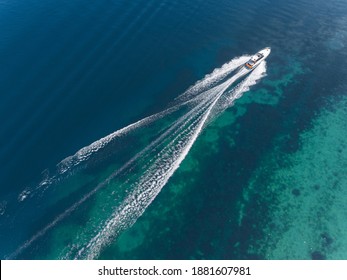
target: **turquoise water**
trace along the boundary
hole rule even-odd
[[[346,124],[346,70],[347,4],[342,1],[278,1],[156,1],[47,1],[1,1],[0,79],[1,159],[0,184],[0,258],[39,259],[84,258],[119,259],[346,259],[346,183],[343,175],[347,165]],[[228,63],[235,57],[246,57],[267,46],[273,48],[262,73],[251,73],[249,81],[243,76],[239,83],[246,86],[244,90],[234,84],[223,88],[236,72],[220,79],[216,78],[223,64]],[[209,73],[214,82],[184,96],[185,104],[176,98]],[[125,130],[118,130],[146,117],[160,113]],[[238,92],[242,97],[237,99],[232,95]],[[164,111],[175,105],[171,111]]]

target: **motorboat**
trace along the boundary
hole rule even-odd
[[[270,53],[272,48],[268,47],[261,50],[254,55],[246,62],[244,66],[249,70],[253,70],[264,60],[265,60]]]

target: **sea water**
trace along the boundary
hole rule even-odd
[[[346,259],[346,183],[343,176],[347,166],[346,124],[346,74],[347,4],[343,1],[227,1],[62,1],[1,1],[0,80],[0,142],[0,226],[2,258],[47,259],[70,258],[141,259]],[[133,132],[91,155],[71,172],[63,173],[65,164],[56,165],[90,144],[148,116],[159,113],[176,104],[175,99],[197,82],[235,57],[252,54],[267,46],[273,50],[267,60],[266,75],[238,99],[233,99],[213,118],[206,120],[188,152],[157,194],[128,225],[105,239],[95,254],[86,254],[112,217],[113,210],[144,177],[133,174],[147,174],[147,161],[143,160],[116,182],[116,193],[111,184],[96,190],[99,185],[161,135],[166,128],[193,108],[183,107]],[[161,147],[165,148],[171,139],[165,138]],[[203,98],[192,105],[198,107]]]

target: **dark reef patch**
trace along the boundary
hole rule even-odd
[[[328,233],[324,232],[325,233],[322,233],[320,237],[321,237],[322,242],[322,246],[325,247],[329,247],[334,241],[334,240]]]
[[[301,194],[300,190],[296,188],[292,190],[292,194],[297,197],[298,196]]]
[[[315,251],[311,253],[311,259],[314,260],[322,260],[326,259],[326,256],[322,253],[318,251]]]

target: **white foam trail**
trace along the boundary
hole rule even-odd
[[[247,61],[251,57],[246,55],[235,58],[220,67],[215,69],[212,73],[207,75],[202,79],[177,98],[175,104],[167,109],[138,121],[114,132],[96,141],[91,144],[80,149],[73,155],[67,157],[57,164],[56,171],[51,175],[47,173],[37,186],[32,188],[26,187],[22,192],[18,194],[18,202],[21,202],[35,195],[37,191],[43,192],[50,186],[63,178],[63,175],[68,176],[73,173],[76,167],[81,168],[81,165],[89,159],[93,155],[105,147],[116,138],[125,136],[128,133],[136,129],[147,125],[159,119],[160,119],[177,110],[188,103],[194,103],[194,97],[203,98],[199,95],[223,79]]]
[[[63,175],[69,176],[69,173],[73,173],[75,167],[79,167],[85,162],[87,162],[90,157],[105,147],[111,142],[118,138],[123,137],[132,131],[140,127],[143,127],[168,115],[173,112],[178,110],[185,105],[192,103],[196,100],[192,99],[180,103],[170,107],[158,113],[142,119],[136,122],[114,132],[98,140],[87,146],[80,149],[73,155],[67,157],[57,164],[57,168],[56,173],[50,176],[47,170],[47,173],[37,186],[33,188],[27,187],[19,193],[18,198],[18,202],[22,202],[30,197],[33,197],[39,190],[41,194],[50,186],[63,178],[64,179]]]
[[[266,76],[266,61],[262,61],[258,66],[258,67],[251,72],[246,78],[235,87],[229,91],[225,92],[216,105],[213,112],[214,118],[218,116],[225,110],[229,107],[233,105],[235,100],[241,98],[243,94],[244,93],[248,91],[250,87],[256,84],[258,80],[259,80]]]
[[[122,136],[134,129],[148,124],[163,117],[179,108],[186,103],[183,100],[188,102],[200,92],[202,92],[225,77],[237,68],[244,64],[251,56],[243,56],[233,59],[219,68],[215,69],[212,73],[207,75],[184,93],[178,97],[182,102],[163,111],[140,120],[121,129],[116,131],[109,135],[98,140],[76,152],[75,154],[64,159],[58,164],[59,174],[62,174],[69,170],[73,167],[88,159],[91,155],[104,147],[114,139],[114,138]]]
[[[193,124],[194,128],[190,128],[185,130],[170,143],[175,141],[183,133],[188,136],[185,140],[181,140],[174,149],[171,146],[171,151],[164,151],[159,154],[159,157],[153,165],[152,169],[141,178],[132,192],[106,223],[102,230],[97,233],[90,241],[87,246],[81,249],[76,257],[90,259],[97,257],[103,247],[109,242],[122,230],[132,225],[151,203],[175,171],[186,156],[199,134],[214,105],[222,93],[220,93],[197,122]],[[190,129],[192,131],[186,131]]]
[[[78,201],[59,215],[50,223],[34,235],[21,246],[14,252],[7,257],[9,260],[14,258],[27,248],[39,238],[45,235],[47,231],[52,228],[78,208],[82,204],[102,188],[108,184],[114,178],[120,174],[125,170],[132,167],[131,166],[136,160],[140,158],[147,152],[157,145],[164,139],[169,135],[176,135],[172,132],[184,121],[186,122],[191,120],[191,118],[186,119],[186,116],[183,116],[173,125],[164,133],[158,138],[147,146],[145,149],[138,153],[124,165],[113,173],[104,181],[98,184],[93,190],[86,194]],[[195,112],[201,106],[205,104],[203,103],[193,109],[192,112]]]
[[[247,71],[241,70],[221,84],[202,91],[197,95],[191,94],[191,99],[186,100],[157,114],[150,116],[113,133],[80,150],[74,155],[62,161],[58,166],[63,166],[61,175],[86,160],[94,153],[106,146],[114,138],[165,116],[178,108],[183,104],[190,103],[194,105],[191,110],[175,122],[160,136],[105,180],[97,185],[94,189],[85,195],[78,201],[59,215],[49,224],[29,239],[13,253],[8,258],[14,258],[34,242],[75,210],[93,195],[123,172],[131,171],[139,159],[152,158],[147,161],[143,160],[146,171],[132,186],[128,194],[123,201],[103,224],[97,227],[97,231],[93,238],[88,237],[89,241],[75,246],[79,251],[75,258],[93,258],[97,257],[101,249],[124,229],[132,225],[143,213],[182,162],[205,125],[207,120],[217,115],[236,99],[260,78],[266,70],[264,62],[250,73],[234,90],[226,91],[233,83],[244,75]],[[220,81],[228,75],[232,70],[237,68],[236,64],[247,57],[243,57],[232,64],[228,63],[222,71],[217,71],[216,76],[206,76],[207,81],[203,84],[204,80],[200,82],[201,88],[207,87],[216,81]],[[218,102],[223,99],[229,101],[216,109]],[[197,92],[198,87],[192,92]]]
[[[245,63],[249,60],[251,56],[247,55],[243,56],[239,57],[233,59],[227,63],[226,63],[220,68],[215,69],[211,74],[207,74],[203,79],[198,81],[185,92],[175,99],[180,101],[189,99],[212,87],[225,78],[235,70]]]
[[[208,101],[198,110],[193,113],[189,112],[183,119],[187,119],[187,115],[195,114],[196,119],[187,127],[184,126],[190,122],[187,121],[181,124],[180,133],[174,137],[168,145],[156,156],[156,160],[147,168],[147,171],[134,186],[133,190],[105,223],[101,230],[92,238],[86,246],[81,248],[75,258],[81,258],[92,259],[97,257],[104,246],[110,242],[121,232],[132,225],[142,214],[151,203],[178,167],[188,153],[193,144],[202,130],[214,107],[228,87],[245,73],[241,71],[221,85],[217,86],[209,91],[210,95]],[[238,93],[248,90],[248,86],[252,84],[256,75],[252,75],[254,78],[247,78],[245,83],[239,89]]]
[[[150,144],[142,151],[137,154],[130,160],[126,164],[116,171],[104,181],[96,186],[94,189],[85,195],[77,202],[67,209],[61,214],[56,217],[52,222],[38,232],[28,240],[13,253],[7,258],[11,259],[14,258],[39,238],[43,236],[48,231],[78,208],[82,204],[102,188],[108,184],[114,178],[125,170],[131,167],[131,166],[136,160],[140,158],[147,152],[157,145],[159,145],[162,140],[169,135],[174,136],[179,131],[180,125],[185,124],[190,121],[193,116],[200,111],[201,111],[201,107],[204,108],[209,100],[205,100],[204,102],[200,103],[195,107],[187,114],[183,116],[175,123],[164,133],[157,139]],[[219,86],[219,89],[221,86],[225,88],[229,86],[230,82]]]

